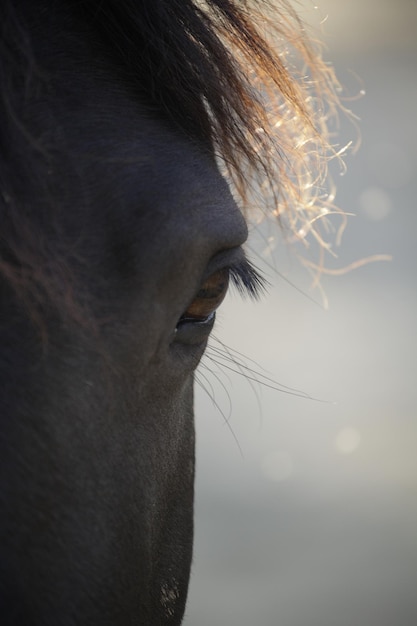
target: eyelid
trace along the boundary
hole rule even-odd
[[[221,304],[227,294],[230,276],[229,269],[223,268],[210,275],[200,286],[199,290],[191,301],[179,320],[179,324],[187,322],[192,323],[204,323],[209,322],[215,312]]]
[[[220,252],[213,257],[209,263],[205,272],[202,277],[201,284],[217,271],[221,270],[225,270],[229,272],[229,277],[233,285],[241,295],[246,295],[257,300],[266,289],[268,285],[268,281],[264,278],[258,269],[250,262],[249,262],[243,249],[239,246],[238,248],[228,249]]]
[[[177,326],[187,323],[190,324],[198,324],[202,325],[211,321],[215,312],[222,303],[226,295],[231,281],[241,295],[248,295],[256,300],[265,288],[266,282],[261,276],[255,268],[251,265],[242,252],[237,260],[233,260],[227,265],[210,273],[208,277],[202,279],[199,289],[184,311],[178,321]]]

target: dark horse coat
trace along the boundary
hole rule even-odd
[[[201,357],[230,277],[253,293],[260,282],[240,249],[247,236],[246,223],[214,161],[215,135],[222,136],[223,156],[233,164],[234,148],[251,155],[238,124],[253,132],[256,119],[249,116],[248,93],[212,26],[217,21],[251,43],[268,70],[268,53],[258,48],[249,24],[232,2],[211,2],[215,17],[210,18],[192,1],[9,0],[1,3],[0,183],[1,187],[0,240],[0,443],[1,489],[0,624],[36,626],[180,624],[184,611],[192,554],[194,452],[193,373]]]

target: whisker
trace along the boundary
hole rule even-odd
[[[199,370],[197,370],[195,374],[195,379],[196,381],[205,392],[212,402],[214,404],[215,395],[213,386],[210,382],[208,378]],[[209,389],[203,384],[199,378],[199,376],[202,376],[207,384],[209,388]]]
[[[245,365],[245,361],[250,362],[257,366],[261,371],[267,372],[267,370],[261,366],[258,362],[244,354],[235,349],[228,346],[217,337],[213,335],[210,338],[220,344],[223,349],[230,355],[232,359],[239,359]],[[215,347],[210,345],[210,349]]]
[[[240,374],[245,377],[255,396],[259,412],[261,425],[263,421],[263,410],[262,405],[260,399],[259,393],[254,384],[254,381],[246,377],[242,367],[245,365],[240,362],[240,364],[237,358],[233,357],[228,347],[215,337],[212,337],[219,343],[220,343],[229,356],[229,360],[233,363],[240,369],[241,369]],[[209,345],[208,350],[211,350],[215,352],[217,356],[223,356],[220,350],[213,346]],[[223,371],[223,373],[228,377],[227,373]],[[223,363],[219,366],[222,367]]]
[[[307,393],[297,389],[284,385],[269,377],[268,377],[252,368],[248,366],[238,362],[230,356],[222,354],[222,351],[213,349],[216,353],[216,357],[224,361],[233,363],[239,369],[239,373],[246,377],[249,374],[254,377],[248,377],[248,380],[255,380],[259,385],[268,386],[267,383],[273,385],[278,390],[285,390],[290,391],[299,396],[309,399],[314,399]],[[256,375],[259,378],[255,378]]]
[[[214,394],[210,395],[203,383],[198,379],[196,371],[195,377],[196,381],[200,386],[207,394],[212,402],[213,406],[217,409],[222,416],[226,425],[234,440],[236,444],[240,454],[242,458],[244,458],[244,454],[237,437],[230,423],[230,419],[232,410],[231,402],[229,394],[228,395],[230,403],[230,410],[228,418],[215,399]],[[199,369],[198,374],[204,377],[207,383],[207,379]],[[212,388],[211,384],[209,383],[211,388]]]
[[[245,376],[247,371],[252,374],[260,377],[257,381],[259,385],[262,385],[264,380],[278,387],[283,390],[287,390],[295,393],[301,397],[314,400],[321,401],[298,389],[279,383],[274,379],[248,366],[240,358],[238,363],[238,361],[234,354],[238,354],[249,361],[253,362],[258,367],[260,367],[254,360],[249,358],[235,350],[229,348],[222,342],[216,338],[216,339],[222,346],[222,348],[227,352],[227,356],[219,349],[210,345],[210,349],[216,352],[217,356],[225,360],[229,360],[237,366],[246,371],[244,372],[240,372]]]
[[[322,403],[329,403],[328,401],[313,397],[305,392],[288,387],[264,376],[258,372],[241,366],[253,375],[250,375],[246,372],[242,373],[241,369],[235,369],[225,363],[217,360],[208,354],[205,355],[213,362],[237,374],[244,376],[247,380],[251,380],[263,386],[285,394]],[[254,376],[257,375],[266,380],[260,380]],[[223,358],[223,361],[226,359],[219,354],[218,357]],[[264,382],[267,380],[271,382]]]
[[[203,363],[202,362],[201,366],[208,370],[210,373],[217,381],[222,388],[225,393],[228,400],[228,414],[227,419],[224,415],[226,421],[229,422],[231,417],[232,411],[232,402],[230,394],[226,386],[217,374]],[[215,397],[213,385],[209,382],[208,377],[203,374],[199,368],[198,372],[207,382],[209,384],[212,391],[212,398],[214,401],[214,395]],[[231,377],[227,376],[230,382],[230,378]]]

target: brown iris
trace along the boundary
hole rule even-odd
[[[211,317],[222,302],[227,292],[229,280],[229,269],[221,269],[210,276],[203,284],[193,300],[181,317],[179,323],[188,322],[202,322],[206,321]]]

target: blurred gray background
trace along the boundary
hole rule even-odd
[[[321,303],[320,292],[309,290],[309,278],[299,267],[295,256],[275,239],[276,251],[271,251],[254,232],[252,245],[262,250],[264,261],[275,267],[296,286],[291,286],[267,265],[264,270],[273,285],[261,304],[244,303],[233,294],[220,312],[216,338],[246,356],[242,370],[258,380],[261,374],[322,401],[302,398],[262,386],[228,370],[237,366],[215,351],[222,346],[214,339],[198,374],[201,385],[214,390],[216,403],[197,385],[197,428],[196,535],[194,563],[185,625],[192,626],[417,626],[417,210],[417,0],[320,0],[318,9],[304,0],[308,20],[316,26],[328,14],[323,26],[329,59],[352,95],[363,89],[367,95],[348,104],[361,119],[362,147],[356,156],[347,156],[348,173],[338,180],[337,204],[352,213],[335,268],[372,254],[392,254],[393,261],[370,264],[343,276],[324,276],[322,280],[329,302],[328,311],[313,303],[307,296]],[[355,134],[348,124],[342,126],[342,142]]]

